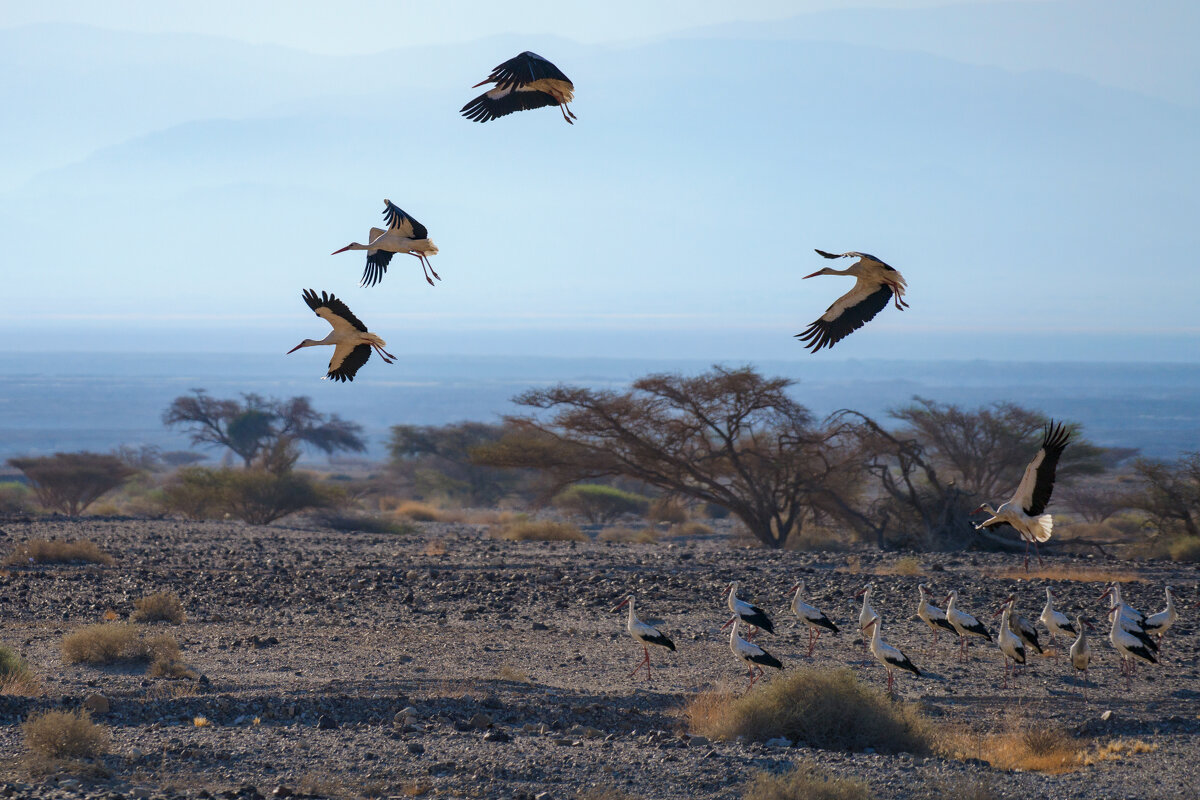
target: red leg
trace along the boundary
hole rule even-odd
[[[1041,558],[1036,539],[1035,539],[1033,543],[1034,550],[1038,560],[1039,566],[1044,566],[1044,563]]]
[[[889,695],[893,695],[893,683],[894,679],[893,672],[889,666],[887,669],[887,690]]]
[[[1029,542],[1030,541],[1026,540],[1026,547],[1024,553],[1024,568],[1027,573],[1029,572],[1029,565],[1028,556]]]

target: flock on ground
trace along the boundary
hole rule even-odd
[[[1026,665],[1029,654],[1046,654],[1035,625],[1015,611],[1016,597],[1010,593],[993,615],[1002,617],[995,637],[985,624],[962,608],[956,589],[944,598],[945,609],[931,603],[929,587],[921,583],[916,614],[932,632],[934,646],[942,630],[959,637],[959,661],[969,662],[969,640],[974,637],[996,643],[1004,658],[1003,688],[1008,688],[1010,669],[1015,680],[1017,669]],[[1112,582],[1098,599],[1109,599],[1108,616],[1111,620],[1108,639],[1119,657],[1121,672],[1129,689],[1137,661],[1159,664],[1162,638],[1178,618],[1170,585],[1165,588],[1166,608],[1148,617],[1122,601],[1119,582]],[[738,598],[739,582],[729,583],[724,595],[732,617],[722,627],[731,627],[729,645],[732,654],[748,666],[750,687],[765,672],[764,666],[782,670],[782,662],[760,645],[750,641],[759,629],[774,635],[775,626],[765,609]],[[1049,653],[1058,656],[1058,638],[1072,641],[1067,652],[1074,671],[1083,672],[1082,690],[1085,697],[1092,652],[1086,631],[1092,626],[1078,614],[1073,620],[1054,607],[1054,592],[1047,586],[1045,607],[1038,619],[1051,640]],[[863,598],[858,623],[865,647],[886,668],[888,693],[894,689],[894,670],[900,669],[921,678],[922,673],[907,655],[882,639],[882,619],[869,600],[874,584],[868,583],[854,596]],[[806,601],[806,583],[802,580],[788,590],[791,612],[809,630],[808,654],[810,658],[822,632],[837,634],[842,630],[820,609]],[[651,678],[649,644],[675,651],[673,640],[657,628],[637,618],[633,594],[627,595],[612,611],[628,607],[627,632],[643,646],[644,657],[629,677],[633,678],[644,668],[648,682]],[[740,636],[737,629],[742,622],[750,626],[746,639]]]

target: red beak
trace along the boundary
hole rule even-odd
[[[803,280],[804,279],[815,277],[821,274],[821,270],[818,271],[813,273],[809,275],[804,276]]]
[[[797,584],[793,586],[788,590],[787,594],[792,594],[796,592],[799,588],[800,584],[798,582]]]
[[[285,354],[290,354],[303,347],[303,343],[299,345],[286,352],[288,353]]]
[[[977,514],[982,512],[986,509],[984,509],[984,505],[981,505],[975,509],[971,512],[971,515]]]
[[[618,604],[618,605],[611,609],[610,613],[615,612],[627,605],[629,601],[628,597],[627,597]]]
[[[352,245],[352,244],[337,250],[333,251],[334,252],[330,254],[333,255],[349,250]]]

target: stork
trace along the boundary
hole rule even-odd
[[[838,254],[830,253],[817,249],[818,254],[828,259],[853,257],[859,259],[845,270],[839,270],[827,267],[804,277],[806,279],[823,275],[852,276],[856,278],[855,286],[831,305],[822,316],[812,323],[801,333],[795,336],[815,353],[823,348],[832,346],[863,326],[874,317],[894,299],[896,309],[901,310],[909,306],[903,299],[907,283],[899,272],[881,260],[869,254],[853,251]]]
[[[1069,443],[1070,431],[1061,424],[1056,425],[1052,419],[1045,427],[1041,448],[1027,467],[1016,491],[1010,500],[995,510],[986,502],[974,510],[972,514],[987,512],[991,517],[974,527],[979,530],[1007,523],[1013,526],[1025,542],[1025,571],[1029,570],[1028,554],[1029,544],[1033,544],[1039,563],[1042,563],[1037,547],[1037,543],[1047,541],[1051,538],[1053,523],[1052,515],[1043,513],[1051,498],[1054,485],[1056,468],[1063,451]]]
[[[1046,604],[1038,619],[1046,629],[1055,648],[1054,652],[1057,657],[1057,636],[1076,635],[1077,631],[1065,614],[1056,610],[1053,605],[1054,594],[1050,587],[1046,587]]]
[[[1160,651],[1159,655],[1161,659],[1161,645],[1163,636],[1173,625],[1178,617],[1173,600],[1173,592],[1169,585],[1165,587],[1166,606],[1164,610],[1146,618],[1142,628],[1149,634],[1156,636]]]
[[[287,353],[292,353],[304,347],[334,345],[335,349],[325,377],[336,381],[352,381],[359,368],[369,360],[373,348],[387,364],[393,363],[396,357],[385,350],[386,342],[376,334],[367,331],[366,327],[341,300],[323,291],[319,297],[314,290],[306,289],[302,295],[307,305],[320,317],[326,320],[332,327],[332,331],[322,340],[306,339]]]
[[[747,623],[751,627],[747,638],[752,638],[756,628],[760,628],[774,635],[773,623],[762,608],[740,600],[737,596],[739,581],[732,581],[727,588],[727,605],[736,617]],[[722,628],[730,624],[726,623]]]
[[[868,649],[868,644],[866,630],[869,623],[874,620],[878,619],[878,615],[870,604],[870,594],[873,589],[873,583],[869,582],[855,594],[855,598],[862,597],[862,603],[859,616],[859,628],[863,635],[863,643],[864,649]]]
[[[1077,637],[1070,647],[1069,652],[1072,665],[1076,670],[1083,672],[1083,679],[1082,690],[1085,703],[1087,699],[1086,688],[1088,677],[1087,673],[1091,658],[1091,652],[1082,619],[1077,615],[1075,619],[1075,627],[1078,631]]]
[[[1111,643],[1121,658],[1121,671],[1125,677],[1126,689],[1131,688],[1131,680],[1136,660],[1142,660],[1152,664],[1159,663],[1155,656],[1153,643],[1149,636],[1143,632],[1137,633],[1125,629],[1121,624],[1119,611],[1114,605],[1109,612],[1112,619],[1109,637]]]
[[[381,280],[394,254],[403,253],[416,257],[421,261],[426,280],[431,286],[435,285],[433,279],[441,280],[428,261],[428,256],[438,254],[439,250],[428,236],[428,229],[385,197],[385,209],[383,213],[388,225],[387,231],[373,227],[369,230],[369,243],[365,245],[354,242],[330,254],[334,255],[350,250],[367,250],[367,260],[360,286],[374,286]]]
[[[934,639],[932,644],[936,645],[939,634],[939,629],[948,631],[953,634],[957,634],[956,630],[947,619],[945,611],[932,604],[929,599],[929,591],[927,585],[921,584],[918,586],[920,598],[917,613],[919,618],[926,623],[933,633]]]
[[[822,628],[836,634],[840,633],[838,627],[829,619],[825,613],[803,601],[806,588],[805,581],[801,578],[788,592],[793,595],[791,606],[793,612],[809,629],[809,643],[807,656],[811,657]]]
[[[871,629],[869,650],[879,662],[884,665],[887,672],[887,689],[890,696],[893,692],[893,685],[894,679],[893,668],[899,668],[910,672],[919,678],[922,674],[901,650],[883,641],[881,637],[881,623],[879,618],[875,617],[862,629],[863,635],[867,636],[867,629]]]
[[[738,636],[737,631],[740,617],[735,614],[726,625],[732,625],[729,644],[730,649],[733,654],[748,665],[750,677],[750,687],[752,687],[757,678],[766,672],[762,667],[767,666],[782,670],[783,666],[781,662],[761,647]]]
[[[526,51],[495,67],[490,76],[471,88],[476,88],[492,82],[494,86],[465,105],[459,112],[467,118],[479,122],[487,122],[520,111],[555,105],[559,107],[565,120],[570,124],[577,118],[567,104],[573,100],[574,87],[569,78],[550,61],[530,51]]]
[[[1009,660],[1013,662],[1012,668],[1015,680],[1016,666],[1026,664],[1026,648],[1021,639],[1012,628],[1011,614],[1014,600],[1011,595],[1002,608],[1002,613],[1000,629],[998,633],[998,645],[1004,656],[1004,688],[1008,689]]]
[[[1119,619],[1123,627],[1134,632],[1144,632],[1144,625],[1147,619],[1145,615],[1127,604],[1123,601],[1119,582],[1114,581],[1098,599],[1110,598],[1110,608],[1117,609]]]
[[[1038,636],[1035,626],[1027,619],[1015,612],[1015,594],[1010,594],[1006,599],[1000,611],[995,612],[998,616],[1005,606],[1010,609],[1009,621],[1010,629],[1021,641],[1027,650],[1039,655],[1044,652],[1038,640]]]
[[[969,657],[969,648],[968,637],[973,636],[985,639],[989,642],[993,641],[990,632],[974,616],[957,608],[958,596],[957,590],[952,590],[945,599],[947,619],[954,628],[960,639],[960,661],[967,661]]]
[[[612,612],[618,611],[623,607],[628,606],[628,616],[626,628],[628,632],[634,640],[642,644],[644,652],[644,658],[630,675],[632,679],[644,666],[646,670],[647,682],[651,681],[651,669],[648,644],[654,644],[675,651],[675,646],[671,639],[654,627],[639,620],[636,615],[635,610],[634,595],[629,593],[617,606],[613,608]]]

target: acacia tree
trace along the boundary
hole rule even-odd
[[[476,422],[463,422],[441,426],[396,425],[392,427],[389,445],[393,473],[412,482],[421,494],[443,494],[460,499],[470,504],[485,505],[493,504],[520,486],[525,476],[515,470],[499,469],[474,463],[470,457],[473,449],[500,441],[508,430],[505,426]]]
[[[1180,532],[1193,537],[1200,537],[1200,452],[1184,453],[1175,463],[1143,459],[1134,461],[1134,472],[1143,481],[1143,491],[1130,497],[1129,505],[1147,511],[1159,532]]]
[[[723,507],[739,518],[761,543],[778,548],[819,508],[831,506],[834,494],[845,504],[861,473],[851,442],[845,441],[842,429],[817,426],[810,412],[788,396],[789,379],[765,378],[749,368],[717,368],[695,377],[661,374],[640,378],[625,393],[567,386],[525,392],[514,402],[546,413],[508,419],[516,432],[495,444],[476,448],[475,461],[494,466],[539,468],[553,472],[560,486],[590,478],[626,476],[671,493]]]
[[[72,516],[76,516],[107,492],[117,488],[138,471],[114,455],[80,452],[76,453],[58,453],[52,456],[17,458],[9,459],[8,463],[25,474],[42,506]]]
[[[177,397],[163,414],[163,423],[169,427],[182,427],[190,431],[192,444],[226,447],[241,458],[246,468],[251,468],[257,459],[262,467],[277,473],[287,472],[297,460],[299,445],[311,446],[327,454],[343,451],[361,452],[366,449],[361,426],[334,415],[325,415],[313,409],[309,397],[296,397],[283,401],[251,393],[242,395],[242,400],[212,398],[204,390],[196,389],[189,395]]]

